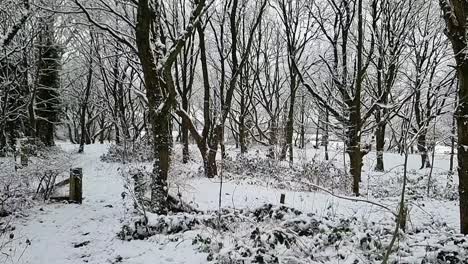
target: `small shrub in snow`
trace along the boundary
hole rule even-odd
[[[351,185],[351,178],[345,174],[342,170],[336,167],[333,163],[322,161],[314,161],[301,165],[292,165],[263,157],[258,155],[252,156],[246,156],[240,155],[236,160],[226,159],[223,164],[223,170],[227,173],[227,177],[241,179],[250,184],[261,185],[269,184],[282,189],[290,189],[308,191],[313,189],[313,185],[318,185],[328,189],[341,192],[346,193]]]
[[[68,177],[68,171],[71,165],[69,155],[62,151],[56,148],[35,147],[29,146],[35,151],[29,152],[36,155],[31,157],[27,167],[19,167],[12,157],[8,157],[0,159],[0,215],[5,215],[16,211],[30,204],[32,198],[42,197],[47,200],[52,193],[55,182],[62,176]]]
[[[431,178],[431,182],[429,192],[429,197],[431,198],[443,200],[458,200],[458,186],[453,183],[452,175],[447,175],[447,173],[434,173]],[[376,198],[393,197],[399,196],[401,192],[402,181],[403,172],[399,171],[385,177],[379,177],[374,180],[375,182],[371,182],[369,189],[371,191],[371,195]],[[413,170],[408,172],[406,195],[412,200],[420,200],[427,196],[428,179],[428,175]]]
[[[266,204],[257,208],[247,209],[223,209],[218,223],[218,212],[196,213],[181,213],[165,216],[149,214],[144,227],[139,232],[137,226],[126,226],[127,239],[139,239],[147,237],[139,234],[143,229],[146,235],[162,234],[169,237],[191,239],[195,248],[207,255],[207,261],[215,263],[309,263],[378,263],[382,261],[386,248],[392,237],[394,222],[390,220],[386,222],[368,222],[352,218],[340,218],[318,217],[313,214],[305,214],[293,208]],[[467,263],[468,238],[463,236],[453,236],[453,231],[445,227],[435,230],[428,228],[424,232],[401,234],[391,257],[389,263],[431,263]],[[445,233],[445,237],[435,239],[437,234]]]
[[[110,146],[107,152],[100,157],[101,161],[108,162],[145,162],[153,160],[153,153],[152,146],[148,138],[149,137],[144,137],[132,143],[130,142],[124,145],[120,145],[114,144]]]

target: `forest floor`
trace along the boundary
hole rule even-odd
[[[48,264],[107,263],[208,263],[208,260],[223,263],[379,263],[392,236],[395,223],[392,212],[396,212],[400,193],[403,157],[392,153],[385,153],[386,172],[376,173],[372,171],[375,155],[367,154],[363,172],[363,198],[388,207],[390,211],[368,203],[346,200],[315,189],[313,184],[325,182],[322,178],[297,178],[288,168],[278,177],[260,162],[261,149],[251,151],[248,155],[253,162],[236,167],[234,162],[221,165],[223,184],[220,192],[220,176],[210,180],[202,176],[199,161],[175,165],[170,178],[171,192],[195,208],[209,213],[195,215],[185,214],[164,217],[148,214],[149,226],[153,225],[154,235],[144,239],[122,239],[118,235],[124,225],[132,226],[136,218],[124,175],[130,166],[149,167],[149,163],[122,164],[104,162],[99,158],[107,152],[108,145],[87,145],[84,154],[76,154],[76,145],[62,143],[61,147],[72,154],[73,167],[83,167],[83,204],[39,203],[14,218],[10,224],[13,238],[1,248],[0,263]],[[410,155],[408,196],[409,212],[407,233],[401,233],[390,263],[467,263],[468,239],[457,233],[459,217],[456,196],[456,179],[451,180],[447,173],[449,156],[442,149],[435,157],[430,196],[426,196],[428,169],[419,170],[420,162],[418,155]],[[305,151],[298,151],[298,164],[316,163],[322,154],[311,148]],[[338,195],[347,196],[346,191],[340,190],[341,180],[338,176],[336,185],[325,186]],[[333,156],[337,172],[342,161],[337,150]],[[223,217],[216,221],[220,196]],[[285,207],[279,207],[281,194],[285,194]],[[230,149],[230,156],[235,156],[235,149]],[[282,169],[285,164],[274,164]]]

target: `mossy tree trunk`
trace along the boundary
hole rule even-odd
[[[51,146],[55,145],[54,139],[55,127],[56,124],[59,120],[60,102],[59,95],[60,79],[59,75],[60,67],[60,58],[61,60],[60,50],[55,40],[53,27],[54,19],[49,19],[44,21],[43,20],[40,36],[39,50],[38,73],[39,73],[36,100],[36,137],[47,146]]]

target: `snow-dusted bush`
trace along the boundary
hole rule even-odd
[[[257,156],[240,156],[235,160],[228,159],[223,161],[223,169],[227,174],[227,178],[234,178],[243,180],[250,184],[261,185],[268,184],[283,189],[290,189],[308,191],[314,188],[313,186],[316,185],[335,191],[346,192],[350,190],[351,178],[345,174],[342,170],[338,168],[329,162],[312,160],[311,162],[300,165],[291,165],[287,163],[263,157]]]
[[[393,173],[382,176],[378,176],[370,181],[369,190],[371,195],[376,198],[389,197],[397,197],[401,192],[403,173],[401,170]],[[429,187],[429,197],[442,200],[458,200],[458,186],[454,184],[452,176],[446,172],[433,172],[433,173]],[[422,173],[421,171],[411,170],[407,174],[407,180],[406,195],[412,200],[418,200],[427,197],[429,177],[427,173]]]
[[[336,167],[333,162],[323,161],[319,161],[313,160],[312,162],[304,164],[302,168],[302,174],[303,178],[306,183],[312,183],[330,190],[345,193],[349,191],[352,183],[352,179],[341,169]]]
[[[59,181],[69,177],[69,172],[72,162],[70,154],[56,147],[52,147],[50,148],[44,148],[37,152],[36,156],[31,158],[28,166],[20,169],[18,172],[26,177],[32,178],[33,182],[32,182],[35,192],[35,198],[48,199],[54,191],[54,185]]]
[[[129,142],[120,145],[114,144],[110,146],[107,153],[101,156],[101,161],[108,162],[142,162],[151,161],[153,158],[153,154],[152,145],[148,137],[144,137],[139,139],[134,142]]]
[[[69,155],[63,151],[57,148],[34,147],[34,151],[28,152],[36,155],[29,158],[28,166],[22,167],[16,162],[13,157],[1,158],[0,163],[0,216],[10,214],[30,204],[33,198],[39,198],[48,199],[53,191],[54,184],[63,177],[68,177],[68,172],[71,165],[71,161]]]
[[[232,263],[380,263],[393,234],[394,222],[390,220],[381,222],[364,221],[353,217],[343,218],[320,217],[313,214],[306,214],[292,208],[267,204],[260,207],[251,209],[222,209],[220,219],[217,212],[195,213],[179,213],[165,216],[149,214],[134,225],[127,225],[119,235],[123,240],[142,239],[154,235],[162,235],[170,240],[191,239],[195,248],[207,255],[207,261],[223,264]],[[468,263],[468,238],[461,235],[454,236],[454,230],[441,226],[437,231],[431,228],[414,230],[400,235],[399,240],[388,263]]]
[[[0,217],[4,217],[9,215],[13,212],[29,203],[30,199],[31,185],[31,179],[23,174],[19,173],[14,169],[16,165],[13,159],[8,157],[9,158],[2,158],[0,161]]]

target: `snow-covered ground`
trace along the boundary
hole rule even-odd
[[[67,151],[73,153],[73,167],[82,167],[84,176],[83,191],[84,200],[82,205],[56,203],[40,204],[24,212],[24,216],[12,220],[14,239],[1,250],[0,263],[62,264],[91,263],[207,263],[207,252],[202,253],[199,247],[191,242],[197,236],[197,232],[191,231],[176,236],[161,234],[142,240],[123,241],[117,237],[123,225],[130,222],[134,215],[132,210],[133,202],[125,193],[125,183],[121,174],[127,165],[102,162],[99,157],[107,151],[107,145],[94,145],[86,146],[84,155],[76,154],[76,146],[64,143],[60,146]],[[279,205],[281,193],[286,195],[285,204],[306,213],[313,213],[317,219],[325,218],[329,220],[347,218],[354,218],[361,223],[380,223],[391,227],[393,223],[393,214],[375,205],[341,199],[322,192],[301,190],[296,192],[293,188],[279,188],[275,184],[246,181],[245,177],[227,177],[223,183],[221,194],[223,207],[253,210],[266,204]],[[415,195],[411,198],[408,229],[413,231],[422,229],[430,236],[438,232],[444,237],[450,237],[452,232],[459,229],[458,201],[446,199],[419,197],[418,179],[426,179],[430,169],[419,170],[420,160],[419,155],[410,155],[409,177],[415,181],[414,188]],[[397,207],[403,157],[397,154],[385,153],[385,164],[387,171],[382,173],[373,173],[375,155],[371,152],[364,161],[362,190],[367,194],[363,197],[384,205],[395,211]],[[194,176],[199,169],[199,164],[196,162],[185,165],[177,163],[171,182],[171,191],[180,193],[184,200],[200,210],[217,210],[219,205],[220,178],[210,179]],[[438,189],[446,183],[449,156],[443,153],[437,153],[435,157],[433,177],[437,181],[435,185]],[[297,151],[298,163],[306,163],[314,159],[322,159],[322,152],[310,148],[304,151]],[[338,144],[330,154],[339,165],[343,161]],[[420,255],[412,262],[400,263],[421,263]],[[260,155],[254,149],[249,155]],[[382,196],[381,190],[390,191]],[[235,155],[235,150],[231,150],[230,155]]]
[[[124,190],[122,177],[119,172],[119,164],[101,162],[99,158],[108,148],[104,145],[91,145],[86,147],[85,153],[81,155],[75,153],[73,167],[82,167],[84,176],[83,191],[84,200],[82,205],[72,204],[42,204],[25,212],[26,216],[13,220],[13,226],[15,226],[13,243],[4,248],[0,257],[0,263],[47,264],[66,264],[89,263],[99,264],[110,263],[205,263],[207,257],[194,251],[190,241],[183,243],[162,243],[156,240],[151,243],[136,240],[128,242],[117,239],[117,234],[120,230],[125,217],[129,215],[126,211],[128,199],[123,200],[121,195]],[[76,147],[72,145],[62,144],[63,148],[69,151],[76,152]],[[173,254],[176,249],[177,254]]]

